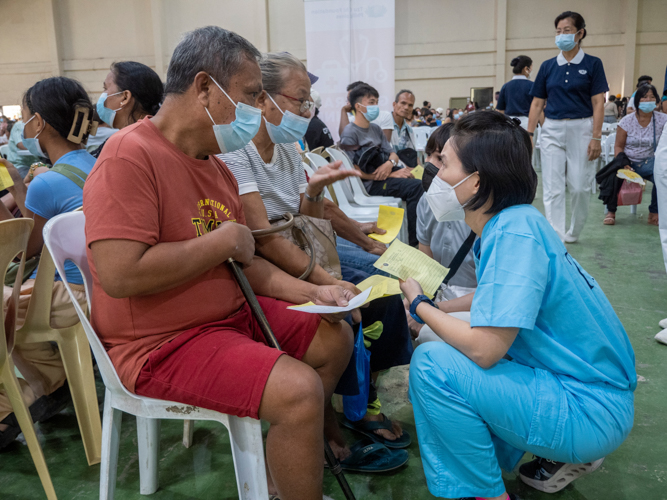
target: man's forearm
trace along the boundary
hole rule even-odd
[[[250,266],[245,269],[246,276],[255,294],[263,296],[270,297],[296,304],[300,304],[308,302],[312,300],[316,293],[317,286],[311,283],[297,279],[289,275],[271,263],[260,257],[256,256]]]

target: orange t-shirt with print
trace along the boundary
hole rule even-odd
[[[92,307],[92,324],[104,345],[124,385],[133,393],[136,379],[149,354],[188,329],[226,318],[238,311],[245,301],[228,265],[222,264],[170,290],[150,295],[116,299],[106,294],[100,284],[90,249],[91,242],[107,239],[124,239],[138,241],[152,246],[162,243],[182,241],[200,236],[214,229],[225,221],[245,222],[236,180],[223,162],[213,156],[205,160],[197,160],[186,155],[165,138],[148,117],[110,137],[85,184],[83,200],[88,257],[93,278]],[[183,260],[190,258],[184,253]]]

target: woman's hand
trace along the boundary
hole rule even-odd
[[[382,229],[377,226],[377,221],[375,222],[359,223],[357,224],[360,229],[363,233],[367,235],[372,234],[385,234],[386,230]]]
[[[410,304],[411,304],[418,295],[422,295],[423,291],[421,285],[417,281],[412,278],[408,278],[407,281],[399,280],[401,290]]]
[[[10,193],[15,196],[17,190],[25,190],[25,186],[23,183],[23,178],[18,171],[14,165],[9,161],[0,157],[0,165],[4,166],[7,170],[15,185],[7,188]]]
[[[308,185],[309,196],[317,196],[323,191],[325,187],[332,184],[337,181],[353,176],[360,177],[361,173],[355,170],[350,170],[342,167],[342,161],[336,161],[325,166],[318,168],[310,178]]]
[[[587,150],[588,156],[588,160],[591,161],[595,160],[600,157],[601,151],[601,141],[597,139],[592,139],[589,144]]]
[[[316,294],[312,301],[315,304],[320,305],[344,307],[348,305],[349,301],[356,296],[350,290],[338,285],[327,285],[323,286],[318,286]],[[347,316],[348,312],[344,312],[333,314],[321,314],[322,318],[329,322],[334,323],[342,321]],[[351,312],[355,323],[361,322],[361,314],[357,308]]]

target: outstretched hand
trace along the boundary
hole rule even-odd
[[[323,191],[325,187],[332,184],[337,181],[353,176],[360,177],[361,173],[355,170],[351,170],[346,168],[342,168],[342,161],[339,160],[317,169],[310,178],[308,185],[310,193],[315,196]]]

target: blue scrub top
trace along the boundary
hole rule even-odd
[[[25,204],[27,209],[47,220],[59,214],[73,211],[82,206],[82,189],[71,180],[60,173],[49,171],[35,177],[28,187]],[[69,152],[58,159],[54,166],[61,164],[69,164],[89,174],[97,160],[84,149]],[[71,261],[66,261],[65,270],[68,282],[75,284],[83,284],[82,278],[77,268]],[[30,278],[36,278],[36,270]],[[56,272],[56,281],[61,279]]]
[[[471,309],[471,326],[518,327],[519,332],[508,353],[518,363],[571,377],[585,383],[605,383],[619,389],[634,390],[637,385],[634,352],[624,328],[611,305],[598,284],[569,254],[556,233],[543,215],[531,205],[517,205],[501,211],[485,225],[481,238],[473,246],[478,283]]]
[[[533,97],[529,94],[534,83],[525,77],[515,77],[503,85],[500,92],[496,109],[504,111],[506,115],[513,116],[529,116],[529,112]]]
[[[546,118],[557,120],[587,118],[593,116],[593,110],[591,97],[609,90],[602,62],[599,58],[586,54],[581,49],[572,61],[567,62],[561,54],[542,63],[530,93],[532,96],[547,100],[545,112]]]

